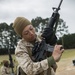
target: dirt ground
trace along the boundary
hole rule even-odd
[[[62,59],[57,63],[58,67],[56,73],[56,75],[75,75],[75,67],[72,62],[72,60],[75,60],[75,57],[71,57],[73,58],[63,59]]]

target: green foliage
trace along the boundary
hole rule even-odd
[[[42,31],[43,31],[43,30],[48,23],[49,18],[44,19],[40,17],[36,17],[36,18],[31,20],[33,26],[35,27],[37,33],[39,30]],[[41,28],[40,29],[40,27],[41,27]]]
[[[67,25],[66,27],[66,23],[63,19],[59,19],[58,26],[57,27],[56,34],[58,37],[58,38],[63,36],[65,34],[69,34],[68,27]]]
[[[67,34],[69,35],[65,35],[58,40],[58,44],[62,44],[62,38],[63,40],[63,44],[65,49],[71,49],[75,48],[75,34]]]
[[[0,23],[0,31],[1,33],[4,29],[8,29],[8,24],[4,22],[5,23]]]
[[[8,54],[8,49],[10,49],[11,53],[14,53],[15,48],[19,39],[20,39],[15,32],[12,27],[13,23],[12,22],[9,26],[7,23],[0,23],[0,54]]]

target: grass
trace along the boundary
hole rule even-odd
[[[71,49],[67,50],[64,50],[64,54],[63,52],[62,57],[61,59],[65,59],[73,57],[75,57],[75,49]]]
[[[2,61],[4,60],[8,60],[9,62],[9,56],[7,55],[0,55],[0,63],[4,62]],[[11,55],[13,60],[15,61],[15,55]]]

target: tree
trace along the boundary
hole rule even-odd
[[[64,48],[67,49],[71,49],[75,48],[75,34],[68,34],[63,36],[64,38]],[[58,44],[62,44],[62,37],[58,40]]]
[[[40,33],[41,32],[43,32],[44,28],[45,28],[49,21],[49,18],[44,19],[40,17],[36,17],[36,18],[31,20],[33,26],[35,27],[36,31]],[[63,19],[59,19],[58,26],[57,27],[56,34],[58,37],[62,37],[64,34],[68,34],[68,26],[66,26],[66,21],[65,23]]]
[[[67,25],[66,27],[66,23],[63,19],[59,19],[58,25],[57,29],[56,34],[59,40],[59,38],[60,38],[62,42],[63,48],[64,46],[64,35],[65,35],[69,34],[68,27]]]
[[[48,18],[44,19],[43,19],[40,17],[36,17],[36,18],[31,20],[32,24],[35,28],[36,32],[40,34],[41,33],[42,33],[47,24],[49,19]]]
[[[19,39],[20,39],[15,32],[12,27],[13,23],[12,23],[9,25],[4,22],[5,23],[0,23],[0,54],[8,54],[8,50],[7,52],[8,48],[11,50],[11,53],[14,53],[15,48]]]
[[[65,34],[69,34],[68,27],[67,25],[66,27],[66,23],[63,19],[59,19],[58,26],[56,31],[56,35],[59,37],[61,37]]]

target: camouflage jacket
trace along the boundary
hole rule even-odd
[[[4,66],[2,66],[1,69],[1,75],[10,75],[10,68],[8,68]]]
[[[27,75],[55,75],[53,70],[48,66],[48,60],[46,59],[39,62],[33,62],[32,59],[32,50],[33,44],[30,43],[25,41],[24,39],[23,39],[19,41],[15,51],[16,58],[18,62],[19,65],[26,74]],[[41,41],[41,40],[37,38],[37,41]],[[46,71],[50,68],[49,72]],[[51,73],[51,71],[52,71],[52,72]]]

